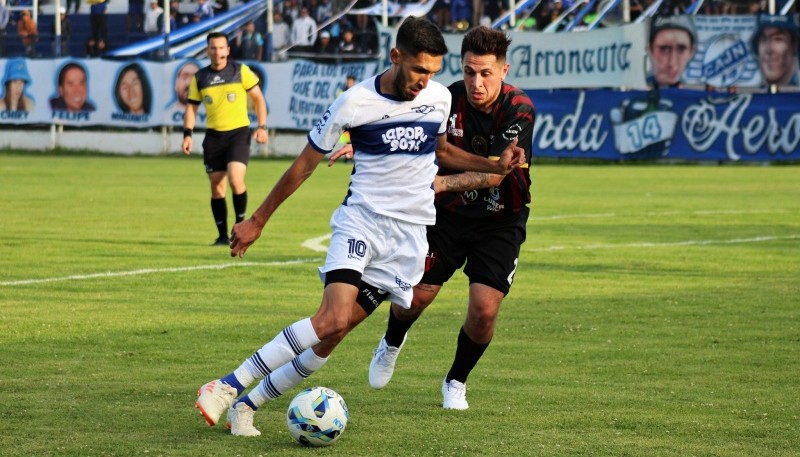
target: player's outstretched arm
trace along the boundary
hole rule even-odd
[[[505,149],[498,160],[491,160],[484,157],[469,153],[451,145],[447,144],[443,136],[441,136],[436,150],[437,158],[440,164],[448,168],[459,170],[470,171],[484,172],[502,175],[506,175],[515,168],[525,163],[524,150],[517,146],[517,139],[512,140]]]
[[[248,249],[261,235],[263,229],[267,222],[280,205],[299,188],[302,184],[313,172],[324,156],[308,143],[298,157],[280,178],[264,201],[253,213],[251,217],[237,224],[233,227],[231,239],[231,257],[243,257]]]

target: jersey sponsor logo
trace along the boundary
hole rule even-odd
[[[409,151],[419,151],[421,146],[427,141],[428,136],[422,127],[404,127],[400,126],[388,130],[381,136],[384,144],[390,145],[390,152],[398,150]]]
[[[435,107],[427,105],[423,105],[418,107],[413,107],[410,109],[414,112],[422,114],[428,114],[434,111]]]
[[[457,113],[450,116],[448,123],[449,125],[448,130],[448,134],[455,137],[463,137],[463,129],[459,129],[455,128],[458,114]]]
[[[213,98],[209,95],[205,95],[204,98],[204,103],[209,105],[213,104]]]
[[[322,130],[322,128],[326,125],[328,120],[330,119],[332,114],[330,110],[327,110],[317,122],[315,125],[315,128],[318,134],[321,134]]]
[[[400,287],[401,290],[406,291],[407,291],[412,287],[410,283],[404,281],[400,278],[396,276],[395,280],[396,284]]]
[[[521,131],[521,127],[517,124],[513,124],[502,134],[503,138],[507,141],[510,141],[518,137]]]
[[[500,197],[500,193],[499,188],[495,187],[488,188],[489,196],[483,197],[483,202],[486,203],[486,210],[490,212],[499,212],[504,211],[505,205],[499,203]]]
[[[218,75],[215,75],[213,79],[209,82],[209,86],[221,84],[224,84],[226,81]]]

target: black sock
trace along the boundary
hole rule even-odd
[[[389,346],[398,347],[402,344],[405,336],[417,318],[409,320],[401,320],[396,317],[391,307],[390,308],[389,319],[385,336],[385,340]]]
[[[211,198],[211,206],[212,214],[216,224],[220,238],[228,238],[227,227],[227,208],[225,198]]]
[[[482,356],[484,352],[490,343],[481,344],[474,342],[467,336],[462,327],[459,334],[457,342],[457,348],[454,360],[450,370],[445,378],[447,382],[453,379],[462,383],[466,383],[467,378],[470,373]]]
[[[233,207],[236,215],[235,219],[237,224],[238,223],[244,220],[246,211],[247,203],[247,191],[242,192],[244,193],[238,194],[233,194]]]

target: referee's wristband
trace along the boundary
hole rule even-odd
[[[265,125],[260,125],[256,128],[258,129],[265,130],[266,132],[267,128],[267,125],[263,124]]]
[[[188,137],[192,137],[193,129],[191,129],[185,128],[183,131],[183,136],[184,138]]]

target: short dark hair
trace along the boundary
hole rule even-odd
[[[468,31],[463,37],[461,49],[461,58],[468,52],[481,56],[486,55],[493,55],[499,60],[505,60],[508,48],[511,42],[505,32],[488,28],[484,26],[479,26]]]
[[[434,56],[442,56],[447,54],[448,50],[442,34],[435,24],[423,17],[408,16],[402,23],[398,31],[396,41],[396,47],[405,53],[415,55],[424,52]]]
[[[80,64],[76,62],[70,62],[63,66],[60,71],[58,77],[58,87],[63,86],[66,75],[67,72],[72,69],[79,69],[86,77],[86,71],[84,67]]]
[[[229,45],[229,40],[227,35],[221,32],[212,32],[207,35],[207,44],[210,44],[211,40],[214,39],[219,38],[223,38],[225,39],[227,44]]]

